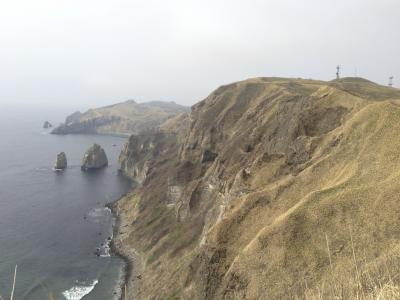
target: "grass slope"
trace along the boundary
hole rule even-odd
[[[131,224],[119,238],[124,249],[136,248],[142,254],[145,265],[141,279],[135,281],[138,299],[164,299],[171,297],[184,299],[399,299],[400,207],[400,121],[399,90],[377,85],[364,79],[350,78],[329,82],[275,78],[256,78],[221,87],[193,108],[188,117],[189,127],[175,129],[171,120],[166,128],[172,140],[168,143],[154,138],[151,149],[144,150],[146,159],[132,166],[146,165],[144,181],[134,194],[123,199],[118,205],[121,216]],[[128,143],[124,153],[134,161],[137,154]]]

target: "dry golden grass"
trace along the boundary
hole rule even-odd
[[[342,300],[349,299],[372,300],[389,300],[400,299],[400,254],[397,250],[390,254],[368,262],[358,258],[354,253],[354,265],[349,265],[347,269],[343,270],[339,273],[332,272],[332,276],[316,287],[311,289],[305,285],[304,293],[295,298],[311,300],[334,299]]]
[[[134,198],[138,208],[135,218],[128,229],[129,239],[125,246],[138,248],[151,262],[139,282],[140,298],[164,299],[171,295],[186,299],[343,299],[383,299],[396,296],[398,290],[397,257],[396,250],[400,244],[400,134],[400,107],[394,99],[400,99],[400,91],[380,86],[361,79],[349,79],[329,83],[318,81],[257,78],[219,88],[204,101],[195,106],[189,117],[189,129],[177,146],[177,153],[161,149],[150,163],[152,167],[144,184],[136,190]],[[182,190],[170,209],[167,194],[171,182]],[[209,149],[218,154],[215,161],[207,164],[202,161],[203,152]],[[126,209],[125,218],[132,220],[133,213]]]

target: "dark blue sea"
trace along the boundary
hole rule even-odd
[[[125,138],[95,135],[71,135],[61,136],[49,134],[49,130],[42,128],[43,122],[47,120],[56,125],[76,108],[52,106],[14,105],[2,105],[0,109],[0,296],[9,300],[15,266],[17,265],[15,300],[56,299],[114,299],[118,297],[118,284],[123,277],[123,262],[120,258],[109,255],[107,243],[112,236],[113,216],[105,204],[117,199],[131,188],[131,182],[117,172],[117,159]],[[109,160],[109,166],[97,172],[82,172],[79,166],[85,151],[92,143],[98,143],[104,148]],[[56,154],[62,151],[66,153],[69,167],[61,173],[53,170]]]

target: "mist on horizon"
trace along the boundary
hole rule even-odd
[[[396,58],[400,50],[400,42],[398,37],[400,2],[393,0],[376,1],[372,0],[300,1],[291,0],[213,1],[185,1],[181,0],[161,1],[129,1],[125,0],[107,1],[83,1],[17,0],[0,2],[0,37],[2,44],[0,51],[0,103],[48,103],[85,108],[110,104],[134,98],[138,102],[159,100],[172,101],[185,105],[191,105],[203,99],[216,87],[234,81],[261,76],[300,77],[327,80],[335,79],[336,65],[342,65],[342,76],[358,76],[386,85],[390,76],[394,76],[394,86],[400,86],[400,60]]]

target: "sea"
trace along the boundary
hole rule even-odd
[[[23,104],[25,105],[0,104],[0,296],[4,299],[10,299],[15,274],[14,300],[59,299],[75,300],[82,299],[119,299],[120,285],[124,275],[124,261],[120,258],[109,254],[109,243],[112,237],[114,218],[106,204],[114,201],[132,188],[131,182],[118,172],[118,155],[127,138],[97,135],[50,135],[50,130],[42,128],[44,120],[56,125],[77,108],[67,106]],[[109,167],[97,171],[87,172],[81,171],[80,166],[84,153],[94,143],[98,143],[104,148],[109,160]],[[66,153],[69,168],[63,171],[55,171],[53,167],[57,154],[62,151]]]

